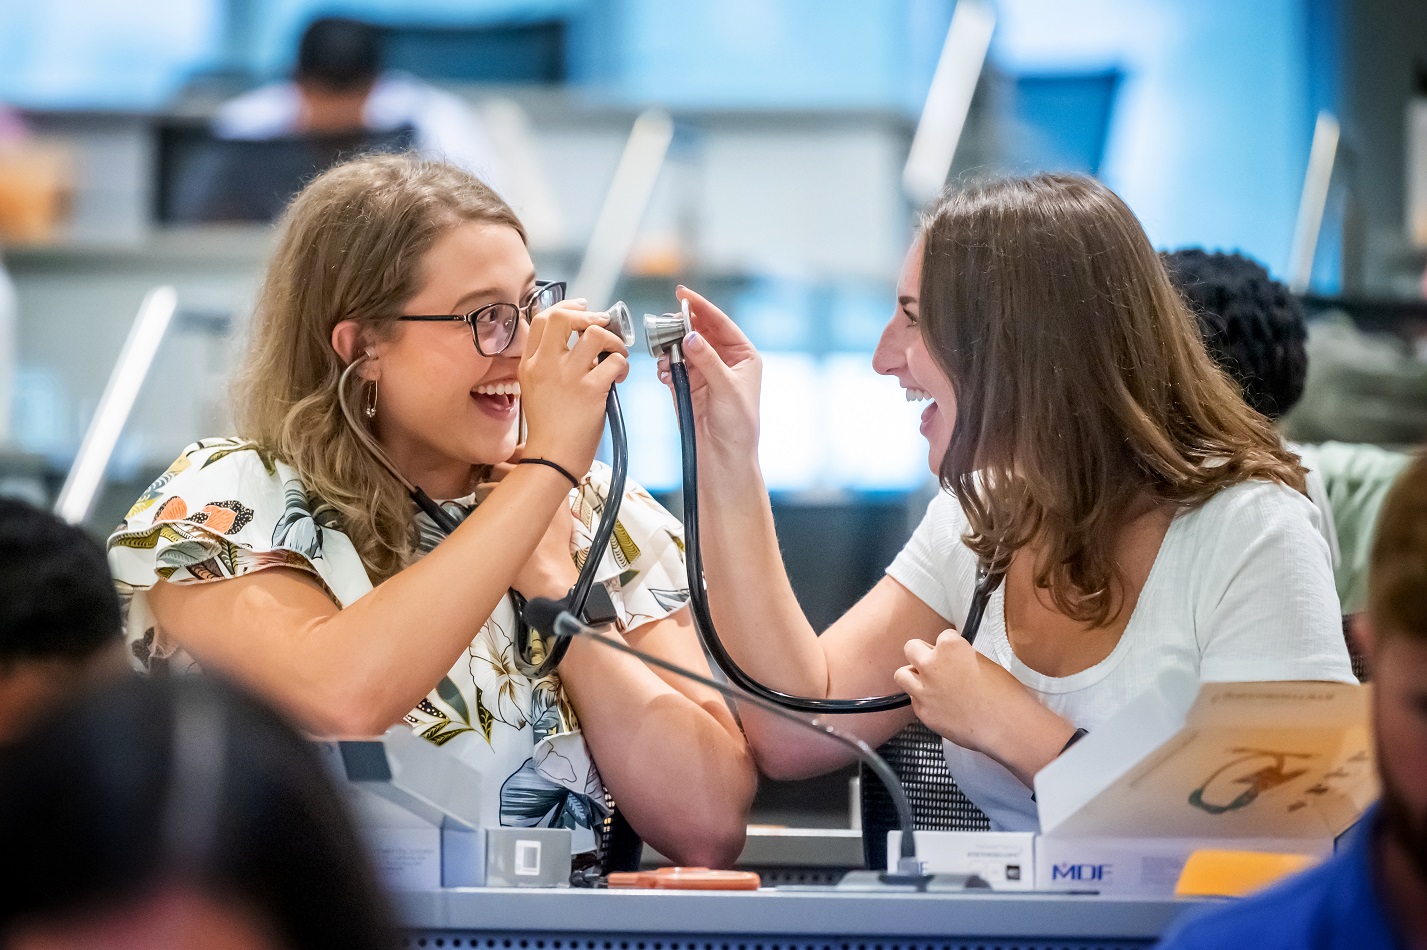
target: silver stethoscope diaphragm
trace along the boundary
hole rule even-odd
[[[672,352],[679,346],[690,331],[690,308],[687,300],[680,300],[680,312],[660,314],[645,314],[643,319],[648,352],[656,359]]]
[[[609,318],[605,328],[620,338],[626,347],[632,347],[637,339],[636,328],[631,314],[624,301],[617,301],[610,307],[601,313]]]

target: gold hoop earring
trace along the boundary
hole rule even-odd
[[[370,385],[368,392],[367,404],[364,411],[367,419],[374,419],[377,413],[378,391],[378,384],[374,380]]]

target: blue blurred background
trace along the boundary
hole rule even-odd
[[[144,291],[162,282],[179,288],[181,313],[110,465],[111,488],[91,520],[98,533],[118,519],[123,503],[191,439],[228,432],[226,385],[272,238],[267,224],[195,225],[174,212],[174,177],[189,143],[229,98],[290,75],[299,34],[317,14],[344,14],[381,25],[385,63],[460,97],[492,145],[490,175],[526,221],[543,276],[575,276],[635,116],[654,105],[673,116],[673,140],[614,294],[638,312],[671,310],[678,281],[706,292],[741,323],[768,356],[762,459],[801,590],[829,618],[873,580],[901,543],[931,490],[925,444],[898,384],[871,372],[870,354],[893,308],[893,286],[918,210],[902,188],[902,171],[957,5],[955,0],[152,0],[0,0],[0,98],[32,139],[62,153],[67,197],[50,232],[2,247],[19,310],[13,326],[0,332],[0,370],[10,390],[0,488],[46,500],[69,465]],[[1397,294],[1415,290],[1423,259],[1404,228],[1405,126],[1414,62],[1427,56],[1427,5],[1406,0],[996,0],[985,4],[996,22],[950,175],[1066,168],[1098,175],[1127,199],[1157,246],[1241,250],[1285,275],[1316,114],[1328,109],[1342,122],[1344,144],[1313,271],[1314,291]],[[624,386],[635,477],[660,494],[679,489],[674,415],[646,360]],[[844,564],[831,566],[826,551],[850,547]]]

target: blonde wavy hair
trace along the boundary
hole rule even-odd
[[[389,338],[405,303],[418,292],[423,256],[444,233],[464,222],[488,222],[508,226],[527,239],[522,224],[507,204],[479,179],[453,166],[405,154],[362,157],[320,174],[293,200],[278,223],[280,235],[260,292],[245,360],[232,386],[238,435],[295,469],[315,503],[330,505],[375,584],[409,564],[416,542],[412,503],[400,483],[371,456],[345,421],[338,399],[338,385],[345,365],[330,341],[337,323],[354,319],[364,342]]]
[[[1272,481],[1304,492],[1306,472],[1267,418],[1246,405],[1235,384],[1209,358],[1194,319],[1132,212],[1110,189],[1085,176],[1045,174],[983,181],[945,192],[922,221],[923,256],[919,325],[930,354],[951,381],[956,400],[956,423],[939,473],[942,484],[957,496],[969,520],[968,546],[983,560],[1003,569],[1017,550],[1034,544],[1040,555],[1033,577],[1063,615],[1100,626],[1120,613],[1124,588],[1114,542],[1132,510],[1143,501],[1183,508],[1200,505],[1222,489],[1251,480]]]

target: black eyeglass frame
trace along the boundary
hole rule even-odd
[[[476,349],[482,356],[491,357],[499,355],[509,348],[518,332],[518,321],[522,316],[528,324],[537,312],[534,308],[539,300],[550,291],[556,291],[556,297],[543,305],[543,310],[565,301],[566,285],[564,281],[539,281],[522,304],[499,302],[487,304],[465,314],[423,315],[400,315],[397,321],[426,322],[464,322],[469,326]],[[510,314],[513,309],[514,317],[505,323],[509,335],[503,344],[494,352],[488,352],[481,346],[477,321],[489,311]]]

